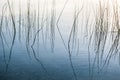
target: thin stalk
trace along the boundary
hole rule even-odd
[[[12,19],[13,29],[13,37],[12,44],[10,48],[10,51],[7,65],[6,66],[6,71],[7,73],[8,69],[11,59],[13,51],[13,47],[15,42],[16,34],[16,28],[14,16],[12,10],[9,0],[7,0],[8,5],[10,13],[11,19]]]

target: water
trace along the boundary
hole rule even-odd
[[[106,34],[105,33],[96,29],[97,30],[93,29],[100,26],[93,23],[97,22],[94,16],[98,15],[97,17],[99,20],[99,9],[98,4],[99,4],[97,0],[91,0],[93,1],[87,0],[84,1],[80,0],[69,0],[66,4],[64,0],[56,1],[56,6],[54,9],[55,4],[52,5],[52,0],[44,2],[44,0],[40,0],[39,8],[40,6],[40,12],[38,9],[38,0],[31,0],[30,7],[30,12],[27,13],[27,0],[21,0],[22,4],[21,5],[21,16],[19,14],[18,0],[9,1],[13,10],[12,14],[9,10],[8,4],[4,14],[0,13],[0,22],[3,16],[3,21],[0,27],[0,80],[120,80],[120,76],[119,53],[119,40],[119,34],[115,33],[111,33],[107,32],[107,38],[105,39]],[[0,2],[1,6],[3,6],[6,1],[2,0]],[[103,21],[106,26],[106,16],[105,16]],[[110,16],[113,14],[112,9],[108,16]],[[101,59],[101,57],[103,48],[104,47],[103,55]],[[112,29],[110,24],[108,30]],[[19,17],[21,17],[21,23],[20,24]],[[15,20],[15,22],[15,30],[13,24]],[[97,8],[98,13],[94,12]],[[13,22],[11,17],[13,16],[14,20]],[[110,23],[113,17],[110,17]],[[0,7],[0,11],[2,11],[2,7]],[[15,15],[10,17],[10,14]],[[104,9],[104,5],[102,5],[102,8]],[[15,42],[13,37],[15,35]],[[79,14],[79,10],[83,10],[80,12]],[[16,29],[16,34],[14,33]],[[115,41],[114,45],[112,43]],[[96,33],[97,35],[93,34]],[[39,13],[39,18],[38,16]],[[103,29],[104,31],[104,26]],[[119,33],[119,28],[118,31]],[[13,42],[13,47],[12,45]]]
[[[5,66],[3,55],[2,48],[1,46],[0,62],[1,67],[0,70],[0,76],[1,80],[49,80],[74,80],[75,78],[73,74],[73,70],[72,70],[69,58],[68,51],[67,53],[63,45],[61,39],[60,41],[56,41],[55,50],[54,48],[54,53],[51,52],[51,49],[45,49],[42,44],[42,42],[40,46],[39,45],[39,50],[38,52],[36,48],[37,56],[39,58],[41,62],[40,64],[35,58],[33,54],[32,50],[30,51],[31,57],[29,57],[25,46],[23,44],[19,43],[17,43],[17,40],[14,46],[14,47],[11,60],[8,71],[9,72],[5,73],[5,69],[6,65]],[[95,73],[91,74],[92,76],[89,76],[89,65],[88,56],[88,51],[85,45],[85,42],[83,45],[82,42],[80,48],[79,53],[76,53],[76,52],[72,54],[72,61],[75,71],[78,80],[88,80],[93,76],[93,79],[96,80],[107,80],[105,79],[114,80],[119,80],[119,76],[120,72],[118,62],[118,60],[111,59],[111,60],[108,66],[104,68],[102,72],[98,74],[96,63],[93,69]],[[9,49],[7,49],[5,50],[7,55],[9,54]],[[42,63],[46,69],[46,72],[41,65],[41,64]],[[94,54],[91,59],[91,61],[93,57],[94,59]],[[91,63],[93,62],[92,60]]]

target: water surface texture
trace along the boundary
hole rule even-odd
[[[0,0],[0,80],[120,80],[120,23],[120,0]]]

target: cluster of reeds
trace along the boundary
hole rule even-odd
[[[78,34],[80,30],[78,29],[83,29],[84,26],[85,32],[83,33],[87,33],[84,35],[86,36],[90,35],[89,40],[88,49],[90,49],[91,45],[91,41],[95,52],[95,57],[93,61],[93,65],[91,62],[91,58],[92,54],[91,55],[90,50],[88,53],[89,57],[89,69],[92,69],[89,73],[93,74],[93,69],[95,67],[95,63],[96,65],[97,63],[98,73],[100,73],[106,65],[108,65],[112,57],[119,57],[119,64],[120,62],[120,54],[119,50],[120,36],[120,23],[119,19],[120,17],[119,13],[120,13],[119,7],[118,0],[113,1],[109,0],[99,0],[96,6],[95,5],[96,9],[95,12],[93,9],[93,11],[95,15],[92,15],[92,16],[94,20],[90,21],[91,13],[86,15],[84,18],[86,17],[85,21],[85,25],[81,26],[78,25],[79,21],[79,17],[84,17],[79,14],[83,11],[84,11],[88,12],[82,8],[85,6],[79,7],[79,0],[76,0],[75,7],[74,5],[73,23],[71,24],[71,28],[68,37],[68,41],[69,42],[65,43],[63,35],[61,33],[62,30],[60,30],[59,22],[61,18],[69,0],[66,0],[58,16],[56,11],[57,5],[56,4],[57,0],[52,0],[51,3],[52,3],[50,8],[49,8],[47,0],[45,0],[42,9],[40,7],[40,1],[38,0],[37,9],[36,8],[36,4],[32,5],[32,4],[31,0],[27,0],[26,10],[26,14],[22,13],[22,7],[21,0],[19,0],[19,15],[16,16],[14,12],[16,12],[14,10],[13,1],[7,0],[7,1],[2,7],[0,18],[0,36],[4,55],[4,59],[6,66],[6,70],[7,70],[10,63],[16,38],[17,36],[20,42],[22,42],[24,38],[23,36],[25,36],[27,52],[30,58],[31,56],[31,49],[35,59],[39,62],[45,71],[47,72],[43,64],[37,55],[38,54],[34,47],[35,45],[40,46],[40,40],[44,41],[43,42],[44,47],[46,48],[47,43],[49,40],[51,47],[51,51],[54,52],[56,33],[57,30],[59,34],[64,46],[66,50],[69,55],[70,64],[74,75],[75,76],[75,80],[77,80],[77,75],[75,71],[74,66],[72,62],[72,53],[79,50],[79,40],[78,36],[81,34]],[[3,29],[6,24],[7,28],[7,29],[12,40],[11,42],[9,54],[8,59],[8,61],[6,57],[5,46],[6,43],[8,46],[6,39]],[[89,30],[91,28],[92,30],[92,35]],[[93,24],[90,27],[89,23]],[[9,13],[7,13],[6,9],[7,9]],[[9,31],[9,28],[13,28],[11,29]],[[18,23],[17,20],[17,16],[18,18]],[[107,48],[108,46],[109,44],[109,48]],[[7,16],[4,15],[7,14]],[[37,40],[37,45],[36,43]],[[39,51],[39,46],[38,49]]]
[[[118,56],[119,58],[119,23],[120,25],[119,18],[119,7],[118,0],[113,1],[109,0],[104,0],[106,1],[100,0],[99,0],[98,4],[96,8],[95,15],[95,22],[93,26],[93,34],[91,34],[92,38],[90,36],[90,41],[94,43],[94,45],[92,45],[94,48],[95,53],[95,57],[93,61],[93,63],[92,65],[90,61],[90,67],[91,65],[90,69],[92,70],[90,70],[92,78],[93,80],[94,68],[96,65],[97,67],[98,74],[100,74],[103,70],[106,67],[104,66],[108,66],[110,61],[113,57],[117,57]],[[94,54],[90,54],[91,56]]]

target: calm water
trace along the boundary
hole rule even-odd
[[[12,52],[10,53],[12,45],[13,40],[14,32],[13,26],[8,5],[5,14],[0,13],[1,17],[0,16],[1,21],[3,15],[2,29],[0,28],[2,30],[0,41],[0,80],[120,80],[120,69],[119,56],[120,56],[116,51],[116,54],[112,54],[112,58],[106,60],[107,55],[111,46],[111,37],[109,33],[107,36],[106,43],[103,44],[105,44],[103,57],[100,59],[100,55],[95,52],[96,47],[97,46],[92,44],[94,43],[96,38],[95,36],[91,39],[90,39],[91,35],[93,35],[91,31],[94,29],[94,24],[93,26],[95,20],[94,17],[94,7],[96,10],[96,5],[97,1],[93,0],[88,0],[84,1],[80,0],[75,0],[75,2],[72,0],[68,0],[64,9],[63,7],[65,3],[65,0],[57,1],[56,0],[56,4],[55,13],[54,10],[51,6],[51,4],[52,0],[48,1],[49,2],[44,3],[44,0],[40,0],[39,8],[40,6],[39,18],[38,16],[38,4],[38,0],[32,1],[34,0],[31,0],[30,20],[30,24],[32,25],[29,35],[29,39],[27,38],[28,36],[28,32],[27,32],[29,25],[28,27],[29,19],[27,23],[27,5],[26,7],[27,0],[21,0],[21,7],[22,11],[21,16],[21,31],[19,32],[20,29],[19,24],[19,0],[14,0],[13,3],[13,10],[15,10],[14,14],[16,27],[16,35],[14,43],[12,50]],[[83,9],[79,15],[79,19],[75,20],[75,16],[78,13],[82,6],[80,5],[84,4]],[[71,30],[74,25],[78,28],[72,30],[74,31],[71,33],[72,37],[70,37],[70,32]],[[6,1],[2,0],[0,3],[2,7]],[[41,26],[43,26],[42,30],[36,35],[36,33],[41,29],[40,25]],[[51,15],[54,16],[54,12],[56,17],[52,17],[53,21],[51,22]],[[89,19],[87,27],[85,22],[86,22],[88,18],[89,15]],[[55,21],[59,20],[58,24],[54,23],[54,19],[55,19]],[[59,19],[59,16],[62,10],[63,8],[63,12]],[[52,26],[56,27],[55,28],[51,28],[51,24],[53,22]],[[102,41],[104,41],[105,40],[101,39],[101,44],[100,44],[102,47]],[[39,19],[39,23],[40,26],[38,27],[38,19]],[[35,38],[35,43],[32,47],[32,45],[34,41]],[[102,51],[102,49],[100,46],[99,50]],[[2,11],[2,8],[0,8],[0,11]],[[59,27],[59,31],[57,27],[57,25]],[[90,40],[91,40],[91,44],[89,44]],[[12,4],[12,1],[9,2]],[[107,60],[108,60],[108,64],[107,65]],[[59,32],[60,29],[61,34]],[[61,36],[59,35],[62,35],[62,39]],[[70,39],[70,44],[69,42]],[[7,66],[8,63],[8,68]]]
[[[54,52],[51,52],[50,44],[49,46],[47,43],[47,48],[44,48],[43,42],[39,43],[39,49],[37,45],[35,46],[34,47],[35,53],[40,62],[38,62],[34,56],[34,54],[32,48],[30,48],[30,58],[29,55],[27,52],[25,44],[24,46],[24,41],[20,43],[16,38],[15,43],[13,50],[12,56],[7,73],[5,72],[6,68],[4,61],[2,46],[0,48],[0,80],[75,80],[75,76],[72,69],[68,53],[65,49],[62,42],[60,38],[58,37],[55,42],[55,47]],[[88,55],[87,42],[80,42],[79,50],[78,54],[75,50],[72,54],[72,58],[71,56],[72,62],[72,64],[74,68],[77,79],[80,80],[119,80],[120,78],[119,76],[120,72],[120,67],[118,63],[118,58],[112,58],[110,61],[109,65],[108,65],[100,72],[98,72],[97,61],[93,66],[95,56],[95,52],[91,53],[91,67],[88,66],[90,66],[89,64]],[[5,50],[6,54],[6,58],[8,58],[9,52],[10,49],[6,47]],[[0,45],[2,45],[1,42]],[[91,72],[91,73],[88,72],[92,71]],[[7,40],[9,43],[8,39]]]

